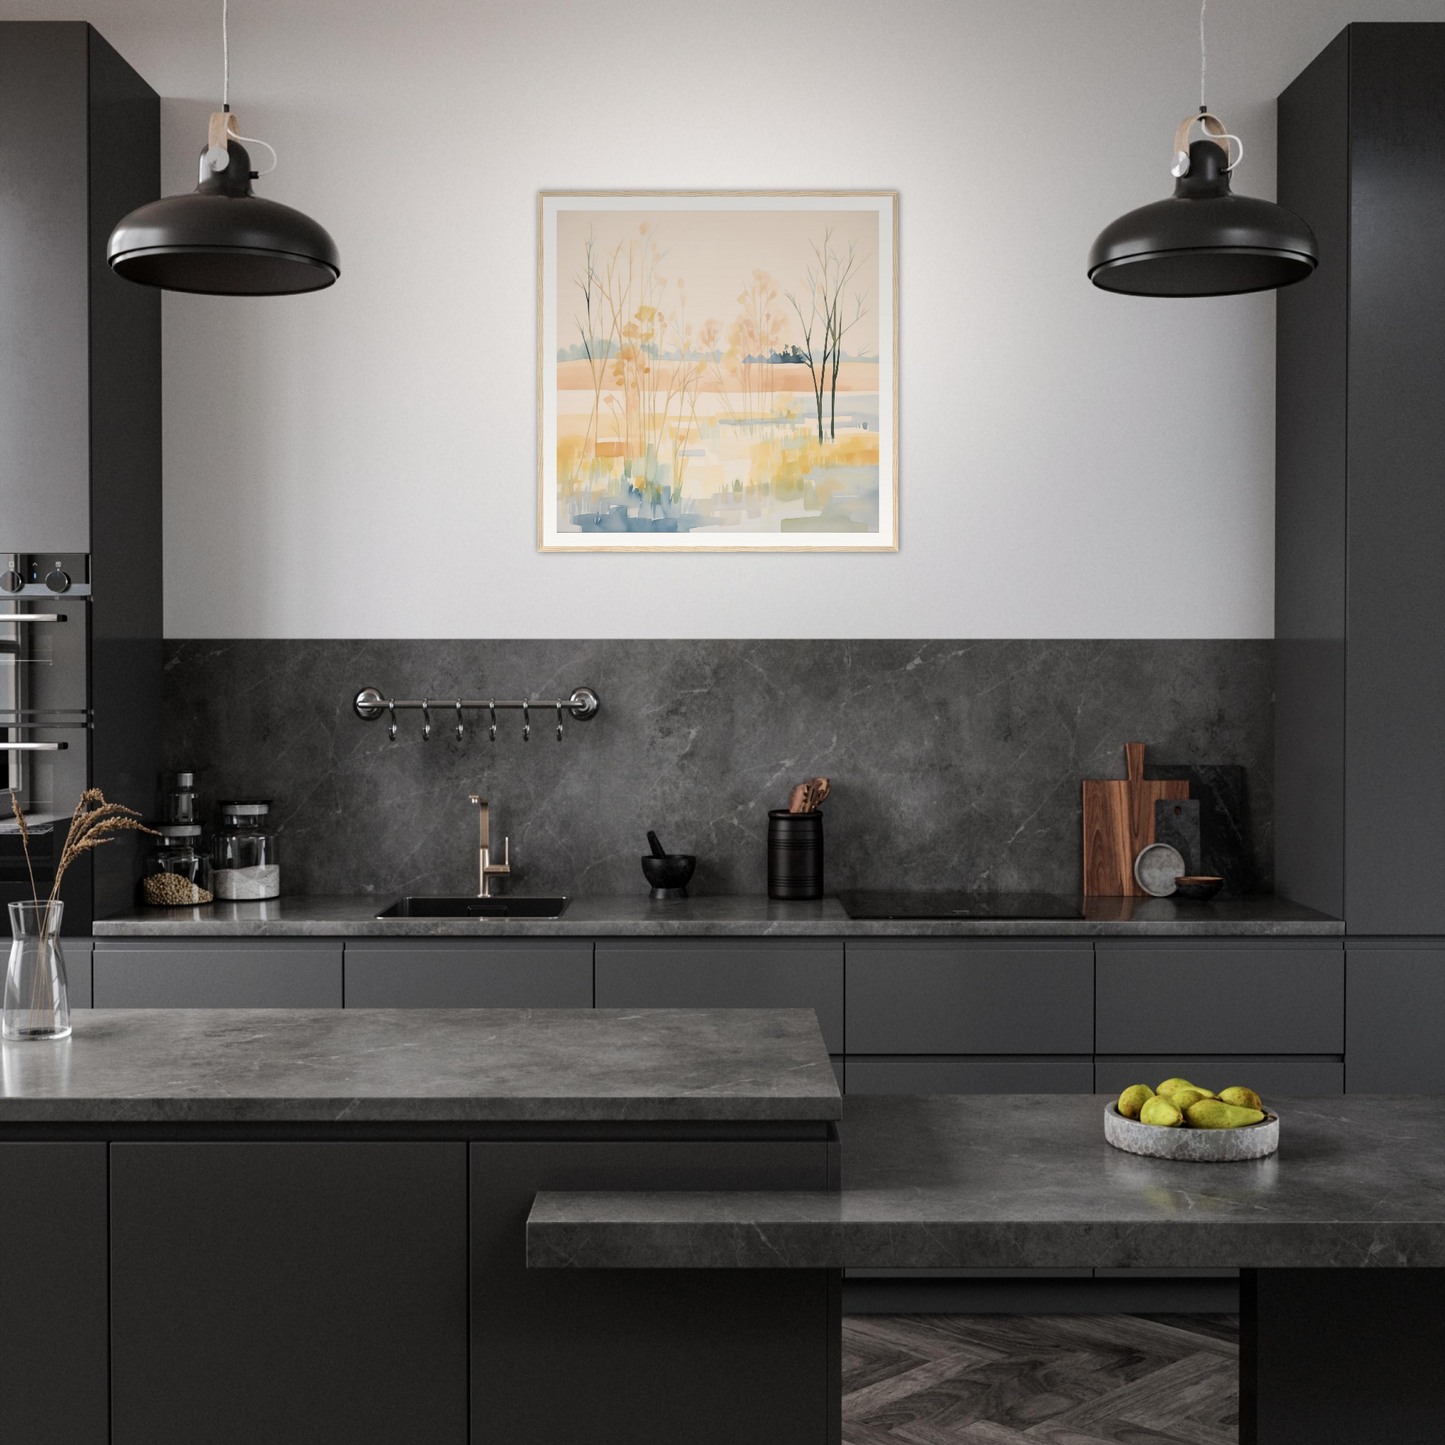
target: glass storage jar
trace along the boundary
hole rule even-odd
[[[162,821],[171,824],[199,824],[201,820],[195,784],[194,772],[184,771],[166,775],[166,790],[162,804]]]
[[[212,841],[213,876],[216,896],[232,900],[257,900],[278,897],[281,891],[276,835],[267,828],[270,800],[232,800],[219,803],[222,822]]]
[[[202,829],[199,824],[178,824],[163,822],[156,826],[161,836],[156,848],[147,856],[140,891],[142,902],[152,906],[185,906],[211,903],[215,897],[209,856],[201,844]]]

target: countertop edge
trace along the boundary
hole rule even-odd
[[[1131,907],[1160,910],[1164,907],[1189,910],[1184,917],[1004,919],[850,919],[833,898],[796,906],[800,916],[787,917],[788,905],[776,905],[758,897],[716,895],[676,904],[656,904],[645,898],[578,899],[557,919],[385,919],[374,916],[390,900],[381,896],[286,898],[271,904],[225,905],[230,911],[223,916],[202,909],[129,911],[94,922],[90,935],[97,940],[237,939],[560,938],[587,939],[669,938],[854,939],[948,938],[1085,939],[1112,938],[1239,939],[1263,938],[1340,939],[1346,935],[1344,922],[1273,896],[1229,901],[1225,904],[1168,904],[1168,900],[1125,900]]]

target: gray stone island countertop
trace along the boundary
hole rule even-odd
[[[809,1010],[216,1010],[79,1010],[67,1041],[7,1043],[0,1052],[0,1125],[25,1124],[567,1121],[831,1121],[841,1116],[841,1100],[815,1015]]]
[[[844,1101],[842,1193],[538,1193],[527,1225],[530,1267],[830,1267],[880,1268],[1027,1267],[1260,1267],[1445,1266],[1445,1096],[1368,1096],[1270,1100],[1280,1117],[1280,1152],[1264,1160],[1223,1164],[1162,1161],[1117,1151],[1103,1141],[1104,1096],[1019,1095],[910,1098],[850,1097]]]
[[[387,895],[339,897],[299,896],[254,903],[217,902],[200,908],[136,908],[96,922],[92,931],[97,938],[274,937],[847,937],[1054,937],[1153,936],[1210,938],[1344,935],[1343,922],[1273,895],[1205,902],[1149,898],[1077,899],[1080,917],[1048,919],[850,919],[838,899],[784,903],[757,896],[702,895],[684,900],[656,902],[644,896],[577,898],[555,920],[379,918],[374,916],[394,900]]]

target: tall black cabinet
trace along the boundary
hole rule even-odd
[[[1352,935],[1445,936],[1439,801],[1445,794],[1445,25],[1365,23],[1349,25],[1279,99],[1279,199],[1314,226],[1322,254],[1316,276],[1278,297],[1276,622],[1277,652],[1276,870],[1281,893],[1344,918]]]
[[[1318,273],[1278,297],[1276,584],[1276,876],[1281,893],[1346,919],[1345,1087],[1350,1092],[1436,1091],[1445,1065],[1445,885],[1442,881],[1438,800],[1445,795],[1445,24],[1363,23],[1348,26],[1279,99],[1279,200],[1308,219],[1321,242]]]
[[[161,318],[159,293],[116,278],[105,261],[106,240],[116,220],[159,194],[159,98],[93,27],[83,22],[0,22],[0,617],[29,611],[64,614],[64,623],[0,625],[0,666],[11,685],[0,697],[0,741],[63,750],[0,753],[0,809],[8,820],[7,786],[29,787],[16,758],[46,780],[39,792],[55,811],[68,811],[83,786],[99,786],[114,799],[149,811],[155,795],[162,728]],[[66,933],[88,933],[91,918],[132,904],[139,840],[132,834],[82,859],[66,877]],[[0,836],[0,899],[29,895],[28,878],[13,835]],[[40,578],[61,569],[74,583],[57,597]],[[16,567],[28,585],[14,587]]]

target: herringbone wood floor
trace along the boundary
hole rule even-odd
[[[1236,1445],[1238,1406],[1238,1322],[1236,1316],[1189,1316],[863,1315],[844,1318],[844,1445]]]

